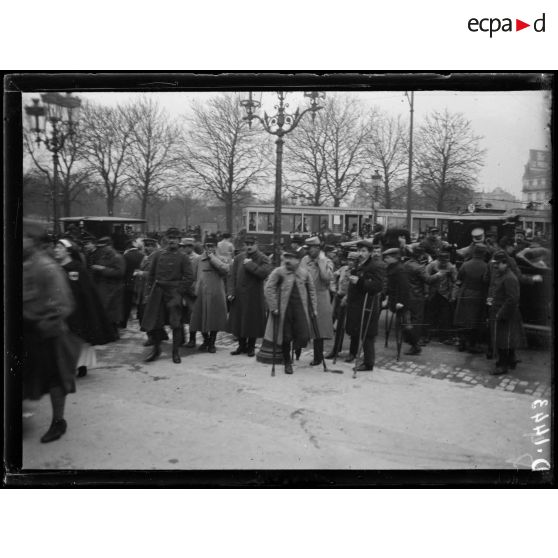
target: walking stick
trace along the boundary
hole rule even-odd
[[[271,375],[273,377],[275,376],[276,354],[276,350],[278,337],[278,333],[280,317],[281,295],[281,289],[279,287],[278,298],[278,314],[272,318],[273,320],[273,342],[272,357],[273,359]],[[280,287],[281,283],[278,283]]]
[[[341,315],[338,321],[333,350],[334,355],[333,358],[333,364],[336,364],[338,353],[340,352],[344,337],[345,333],[346,321],[346,307],[340,307],[340,311]]]
[[[344,372],[343,370],[335,369],[328,369],[325,360],[322,350],[322,356],[321,358],[324,372],[329,372],[339,374],[343,374]],[[317,336],[319,336],[319,330],[317,322],[317,318],[312,308],[311,309],[311,322]],[[311,304],[310,300],[308,304]]]
[[[278,316],[272,315],[273,325],[272,324],[273,330],[273,338],[272,361],[272,365],[271,376],[273,377],[275,376],[276,352],[277,336],[277,332],[278,328],[277,321]]]
[[[359,341],[357,350],[357,354],[355,360],[355,364],[353,370],[353,379],[356,379],[357,375],[357,369],[359,360],[363,350],[363,345],[366,338],[370,323],[373,311],[373,306],[376,298],[374,298],[370,309],[366,309],[366,306],[368,298],[368,293],[366,293],[362,312],[361,317],[361,324],[359,334]],[[367,310],[369,312],[364,333],[362,328],[364,321],[364,314]]]
[[[394,313],[390,313],[388,308],[386,306],[385,324],[386,328],[385,333],[385,348],[389,347],[388,346],[388,341],[389,337],[392,327],[394,317]],[[389,317],[389,324],[388,321],[388,315]]]
[[[399,361],[400,357],[403,339],[403,317],[400,312],[396,311],[396,345],[397,351],[396,356],[396,360]]]

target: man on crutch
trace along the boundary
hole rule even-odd
[[[384,303],[390,311],[396,315],[396,336],[398,353],[400,351],[401,335],[405,332],[407,342],[411,344],[412,348],[418,347],[418,336],[414,330],[409,316],[410,312],[410,292],[409,279],[401,261],[401,253],[399,248],[389,248],[382,253],[384,261],[387,265],[387,299]],[[412,354],[420,354],[420,347],[418,351]]]
[[[267,304],[270,311],[264,338],[273,343],[277,348],[281,348],[286,374],[293,374],[291,354],[291,348],[298,349],[304,348],[309,340],[318,337],[311,322],[311,316],[317,313],[317,301],[316,292],[312,278],[308,272],[299,266],[301,252],[284,252],[283,257],[283,265],[272,271],[264,288],[264,293]]]
[[[359,345],[362,344],[363,361],[360,365],[356,366],[355,371],[373,371],[375,360],[375,338],[378,333],[378,324],[380,313],[379,295],[381,295],[384,283],[384,272],[383,267],[376,259],[372,258],[373,242],[369,239],[365,239],[357,243],[359,255],[359,261],[349,277],[350,282],[347,297],[347,308],[346,331],[351,337],[349,357],[344,361],[349,363],[354,361],[359,351]]]

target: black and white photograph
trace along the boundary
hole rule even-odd
[[[368,472],[463,471],[541,472],[551,470],[553,353],[552,80],[539,74],[458,76],[444,81],[404,73],[397,82],[380,77],[317,76],[302,83],[290,74],[275,79],[246,75],[214,86],[190,76],[186,86],[146,74],[132,86],[90,81],[78,74],[67,81],[35,76],[26,84],[25,73],[18,83],[20,104],[16,152],[21,155],[21,183],[10,187],[19,212],[11,218],[21,229],[21,258],[11,282],[21,280],[21,342],[17,368],[21,385],[21,472],[166,471],[188,474],[198,471],[264,471]]]

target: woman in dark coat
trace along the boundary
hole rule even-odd
[[[96,362],[93,345],[102,345],[117,340],[117,336],[104,309],[94,284],[88,272],[81,261],[77,248],[68,239],[60,239],[54,249],[55,258],[62,267],[66,273],[73,296],[75,305],[73,311],[67,319],[68,328],[84,342],[78,363],[78,377],[86,376],[88,366],[93,367]]]
[[[23,243],[22,308],[23,320],[23,398],[40,399],[45,392],[50,394],[53,415],[50,429],[41,437],[41,442],[46,443],[56,440],[65,433],[67,426],[64,416],[66,394],[75,392],[75,370],[80,347],[68,330],[65,320],[73,310],[72,294],[60,266],[44,252],[32,238],[25,237]]]
[[[116,251],[110,244],[111,240],[107,237],[103,237],[97,243],[97,249],[94,254],[94,260],[91,267],[93,279],[106,312],[116,331],[123,318],[123,307],[125,262],[123,256]]]
[[[489,315],[491,327],[491,336],[494,348],[498,353],[499,357],[495,369],[491,374],[503,374],[508,372],[508,368],[514,369],[517,363],[515,350],[525,346],[525,337],[520,310],[519,311],[520,290],[519,281],[515,274],[510,270],[507,255],[501,250],[494,255],[494,261],[496,265],[496,271],[493,286],[493,298]]]
[[[457,283],[459,288],[454,319],[455,326],[460,328],[459,341],[459,351],[466,350],[468,340],[468,350],[473,353],[477,351],[475,347],[480,338],[481,333],[486,321],[486,302],[488,285],[486,281],[487,264],[485,260],[488,250],[484,245],[474,245],[472,252],[472,258],[462,264],[457,275]]]
[[[346,333],[351,336],[350,353],[345,362],[353,362],[356,356],[360,342],[362,343],[364,358],[362,364],[356,369],[360,371],[373,370],[375,358],[374,342],[378,332],[378,323],[380,312],[380,297],[384,283],[384,267],[372,257],[373,244],[372,240],[363,240],[357,244],[359,249],[360,261],[349,277],[350,282],[346,299],[347,303]]]
[[[227,281],[228,299],[231,303],[228,325],[228,331],[239,339],[239,347],[230,354],[234,355],[245,353],[252,358],[255,354],[255,343],[257,338],[264,337],[266,323],[264,289],[264,281],[271,272],[273,268],[267,257],[258,250],[255,238],[247,237],[244,243],[244,251],[234,258],[231,275]]]

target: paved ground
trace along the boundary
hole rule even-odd
[[[309,366],[311,351],[304,351],[293,376],[284,375],[280,365],[275,378],[270,378],[270,367],[245,356],[231,357],[229,351],[236,346],[231,336],[220,334],[215,355],[182,349],[183,363],[175,366],[170,359],[170,343],[166,343],[162,358],[154,363],[144,364],[143,336],[134,322],[117,343],[98,349],[98,367],[78,382],[78,392],[67,399],[68,432],[61,440],[44,446],[38,440],[50,422],[49,399],[24,404],[23,464],[25,469],[118,469],[339,468],[343,469],[490,468],[530,468],[534,460],[549,457],[549,443],[539,443],[547,436],[532,429],[550,422],[540,415],[537,423],[533,416],[540,410],[550,410],[550,354],[546,351],[522,351],[519,369],[507,376],[488,376],[493,363],[483,356],[457,352],[456,348],[433,343],[423,349],[423,354],[396,362],[394,343],[384,350],[383,339],[378,342],[378,361],[373,373],[361,373],[353,380],[351,366],[339,360],[336,365],[344,374],[330,374]],[[548,399],[548,407],[532,410],[537,399]]]

